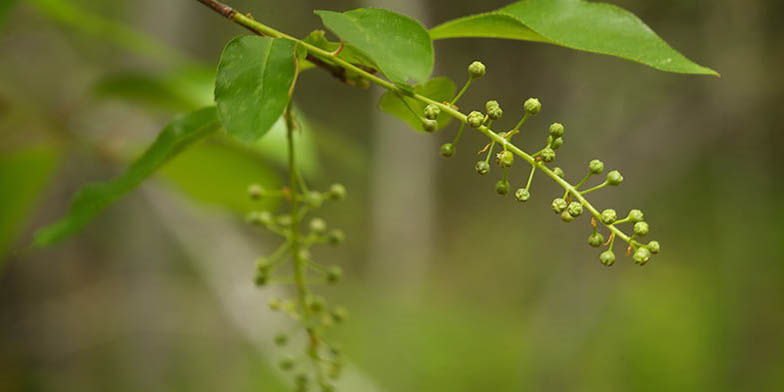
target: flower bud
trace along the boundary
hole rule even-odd
[[[261,199],[262,195],[263,197],[264,190],[262,186],[258,184],[251,184],[248,188],[248,194],[251,199],[255,201]]]
[[[491,109],[496,108],[500,108],[500,104],[495,100],[488,100],[486,103],[486,110],[489,112]]]
[[[333,310],[332,315],[336,322],[340,323],[346,320],[349,316],[349,312],[346,308],[342,306],[338,306]]]
[[[589,165],[589,169],[592,174],[600,174],[602,173],[604,169],[604,165],[602,161],[594,159],[595,160],[590,161]]]
[[[273,311],[277,311],[281,309],[281,301],[280,299],[275,297],[268,300],[268,305],[269,309]]]
[[[617,218],[617,214],[615,210],[613,209],[606,209],[601,213],[600,218],[601,222],[607,225],[611,224],[615,222]]]
[[[317,234],[321,234],[325,232],[327,228],[327,224],[326,223],[323,219],[319,218],[314,218],[309,222],[309,227],[311,231]]]
[[[555,175],[561,178],[564,178],[565,176],[564,170],[559,167],[555,167],[552,171]]]
[[[338,282],[342,278],[343,272],[341,268],[337,266],[331,266],[327,271],[326,279],[328,284],[334,284]]]
[[[274,337],[274,341],[277,346],[285,346],[288,341],[288,337],[286,334],[280,333]]]
[[[321,193],[317,191],[308,191],[305,195],[305,202],[309,207],[313,208],[317,208],[321,207],[324,199]]]
[[[653,255],[654,254],[658,254],[660,251],[660,246],[659,242],[654,240],[655,241],[650,241],[647,246],[647,247]]]
[[[309,250],[307,249],[300,249],[297,253],[297,257],[301,260],[310,260],[311,258],[311,254]]]
[[[490,165],[485,161],[481,160],[476,163],[475,168],[478,174],[483,175],[489,173],[490,169]]]
[[[484,121],[484,116],[481,112],[475,111],[473,111],[468,114],[466,121],[469,126],[475,128],[479,128],[482,124]]]
[[[515,197],[518,201],[523,202],[527,202],[530,198],[530,192],[527,190],[523,188],[518,188],[515,193]]]
[[[510,185],[509,181],[505,180],[501,179],[503,180],[500,180],[496,183],[495,188],[496,192],[500,195],[505,195],[508,193]]]
[[[609,266],[613,265],[615,261],[615,257],[614,253],[610,250],[606,250],[600,254],[600,260],[602,264],[609,267]]]
[[[588,240],[588,244],[593,247],[600,247],[604,242],[604,238],[602,234],[598,232],[594,232],[589,236]]]
[[[563,211],[561,214],[561,220],[568,223],[573,221],[575,217],[568,213],[568,211]]]
[[[493,120],[498,120],[502,118],[503,114],[503,110],[499,107],[495,107],[488,110],[488,117]]]
[[[347,192],[345,186],[341,184],[337,183],[332,185],[331,184],[327,197],[332,200],[341,200],[345,199]]]
[[[560,123],[555,123],[551,124],[549,128],[549,134],[554,138],[552,139],[556,139],[563,136],[564,134],[564,126]]]
[[[629,220],[634,223],[640,222],[644,220],[644,215],[642,211],[638,209],[633,209],[629,212],[628,216]]]
[[[291,226],[292,222],[292,218],[291,216],[287,214],[282,214],[284,215],[279,215],[276,219],[277,224],[281,226],[286,227]]]
[[[559,137],[555,139],[550,144],[552,149],[557,149],[561,147],[563,143],[563,138],[561,137]]]
[[[430,119],[424,118],[426,119],[422,119],[422,125],[424,130],[429,133],[435,132],[438,128],[438,123],[436,120]]]
[[[323,297],[319,296],[314,296],[310,295],[305,298],[305,303],[308,308],[312,311],[317,313],[322,311],[325,306],[325,301]]]
[[[514,159],[514,155],[511,151],[505,150],[500,152],[496,155],[497,161],[497,163],[502,167],[510,167],[513,165]]]
[[[269,281],[269,274],[266,269],[262,269],[264,270],[257,270],[255,275],[254,280],[255,285],[261,287],[261,286],[265,286]]]
[[[292,370],[294,366],[294,361],[291,357],[287,357],[285,358],[280,360],[278,364],[278,365],[282,370],[287,371]]]
[[[553,210],[556,214],[560,214],[566,210],[568,206],[566,201],[561,198],[557,198],[553,200],[551,205]]]
[[[472,79],[476,79],[480,78],[485,75],[486,71],[486,68],[484,64],[478,61],[474,61],[469,65],[468,70],[469,74]]]
[[[645,247],[642,246],[637,249],[633,255],[633,258],[635,262],[640,264],[642,265],[646,264],[649,260],[651,256],[651,253],[649,249]]]
[[[546,148],[542,150],[541,156],[543,161],[546,162],[551,162],[556,159],[556,154],[554,150],[550,148]]]
[[[440,113],[440,109],[437,105],[433,104],[429,104],[425,107],[424,112],[425,118],[431,120],[436,120],[438,117]]]
[[[572,202],[568,205],[567,212],[573,217],[577,217],[581,215],[583,211],[583,207],[581,203],[579,202]]]
[[[523,107],[525,112],[530,115],[535,115],[539,113],[541,109],[541,105],[540,101],[536,98],[528,98],[524,103]]]
[[[649,231],[649,227],[648,223],[644,221],[641,221],[634,224],[633,229],[634,233],[639,236],[645,236]]]
[[[621,184],[623,180],[623,177],[619,171],[615,170],[611,171],[607,174],[606,179],[609,185],[611,185],[616,186]]]
[[[339,229],[334,229],[329,232],[328,237],[328,239],[327,237],[329,243],[333,245],[338,245],[345,241],[345,235],[343,231]]]
[[[441,145],[440,150],[440,154],[444,157],[450,157],[454,155],[455,149],[454,145],[451,143],[446,143]]]

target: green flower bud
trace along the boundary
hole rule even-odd
[[[451,143],[446,143],[441,145],[440,150],[440,154],[444,157],[450,157],[454,155],[455,149],[454,145]]]
[[[311,231],[317,234],[321,234],[325,232],[327,228],[327,224],[326,223],[323,219],[319,218],[314,218],[309,222],[309,227]]]
[[[633,209],[629,212],[628,216],[629,220],[634,223],[640,222],[644,220],[644,215],[642,211],[638,209]]]
[[[476,79],[480,78],[484,76],[486,72],[486,68],[484,64],[478,61],[474,61],[469,65],[468,70],[469,74],[472,79]]]
[[[600,254],[600,260],[603,265],[608,266],[608,267],[613,265],[615,261],[615,257],[614,253],[610,250],[606,250]]]
[[[259,200],[263,196],[264,190],[262,186],[258,184],[251,184],[248,188],[248,193],[250,198],[255,201],[255,200]]]
[[[552,171],[555,175],[561,178],[564,178],[565,176],[564,170],[559,167],[555,167]]]
[[[643,265],[647,263],[650,259],[651,255],[651,253],[649,249],[641,246],[637,249],[633,255],[633,258],[635,262],[640,264]]]
[[[481,175],[484,175],[490,172],[490,165],[485,161],[481,160],[476,163],[475,168],[477,173]]]
[[[333,310],[332,315],[332,316],[336,322],[341,323],[348,319],[349,315],[349,312],[345,307],[339,306]]]
[[[280,333],[274,337],[274,341],[277,346],[285,346],[288,341],[288,337],[286,334]]]
[[[598,232],[594,232],[589,236],[588,240],[588,244],[593,247],[599,247],[605,242],[604,238],[602,234]]]
[[[431,120],[436,120],[438,117],[440,113],[440,107],[434,104],[429,104],[425,107],[424,112],[425,118]]]
[[[494,107],[488,110],[488,117],[493,120],[500,120],[503,116],[503,110],[502,110],[499,105],[498,107]]]
[[[435,120],[424,118],[426,119],[422,119],[422,125],[424,130],[429,133],[435,132],[438,128],[438,122]]]
[[[552,149],[557,149],[561,147],[563,143],[564,142],[562,137],[558,137],[550,143]]]
[[[259,270],[257,269],[254,279],[254,282],[256,286],[261,287],[266,285],[269,281],[269,273],[265,270],[267,269]]]
[[[617,218],[617,214],[615,210],[613,209],[605,209],[601,214],[600,218],[601,222],[607,225],[611,224],[615,222]]]
[[[288,357],[281,359],[278,364],[281,369],[285,371],[289,371],[293,369],[294,367],[294,361],[291,357]]]
[[[647,222],[641,221],[634,224],[633,229],[634,233],[638,236],[645,236],[649,231],[649,226]]]
[[[554,150],[550,148],[546,148],[542,150],[541,156],[543,161],[546,162],[551,162],[556,159],[556,154]]]
[[[301,260],[310,260],[311,258],[311,254],[309,250],[307,249],[300,249],[297,253],[298,258]]]
[[[277,224],[281,226],[287,227],[291,225],[293,221],[291,216],[287,214],[279,215],[276,219]]]
[[[273,222],[273,218],[272,214],[268,211],[262,211],[258,213],[257,218],[260,223],[264,225],[268,225],[272,223]]]
[[[500,104],[495,100],[490,100],[486,102],[486,109],[488,112],[493,109],[496,108],[500,108]]]
[[[505,180],[501,179],[503,180],[500,180],[496,183],[495,188],[496,192],[500,195],[505,195],[508,193],[510,185],[509,181]]]
[[[615,170],[611,171],[607,174],[606,179],[609,185],[611,185],[616,186],[621,184],[623,180],[623,177],[619,171]]]
[[[344,185],[338,183],[331,185],[331,186],[327,195],[328,198],[332,200],[341,200],[345,199],[347,191]]]
[[[326,277],[327,283],[332,284],[334,284],[338,282],[342,278],[343,272],[341,268],[337,266],[331,266],[327,271]]]
[[[268,305],[269,309],[273,311],[277,311],[281,309],[281,300],[278,298],[272,298],[268,300]]]
[[[473,111],[468,114],[466,121],[469,126],[475,128],[479,128],[482,124],[484,121],[484,116],[481,112],[475,111]]]
[[[551,205],[553,210],[556,214],[560,214],[566,210],[568,206],[566,201],[561,198],[557,198],[553,200]]]
[[[518,201],[523,202],[525,202],[529,200],[531,195],[529,191],[523,188],[518,188],[515,193],[515,197]]]
[[[310,191],[305,194],[304,200],[306,204],[312,208],[317,208],[321,207],[324,199],[321,193],[316,191]]]
[[[561,218],[563,221],[568,223],[573,221],[575,217],[568,213],[568,211],[563,211],[561,214]]]
[[[650,241],[647,246],[647,247],[653,255],[654,254],[658,254],[660,251],[660,246],[659,242],[654,240],[655,241]]]
[[[306,305],[311,311],[316,313],[320,312],[324,309],[326,300],[322,296],[317,296],[309,295],[305,300]]]
[[[530,98],[525,101],[523,106],[526,113],[530,115],[535,115],[539,113],[541,109],[541,105],[540,101],[536,98]]]
[[[589,169],[592,174],[600,174],[602,173],[604,169],[604,165],[602,161],[594,159],[595,160],[590,161],[589,165]]]
[[[496,155],[497,161],[497,163],[502,167],[510,167],[513,165],[514,159],[514,155],[511,151],[505,150],[500,152]]]
[[[245,219],[247,223],[254,225],[260,225],[262,224],[259,218],[259,212],[257,211],[250,211],[252,212],[248,212]]]
[[[564,126],[560,123],[555,123],[551,124],[549,128],[549,135],[553,137],[553,139],[561,138],[564,134]]]
[[[572,202],[568,205],[567,212],[573,217],[577,217],[581,215],[583,211],[583,207],[581,203],[579,202]]]
[[[345,235],[343,231],[339,229],[334,229],[329,232],[328,236],[328,240],[330,244],[337,245],[342,243],[345,239]]]

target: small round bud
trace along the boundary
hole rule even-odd
[[[326,223],[323,219],[319,218],[313,218],[309,223],[309,227],[311,231],[317,234],[321,234],[325,232],[327,228],[327,224]]]
[[[333,310],[332,315],[332,316],[336,322],[340,323],[348,319],[349,315],[349,312],[345,307],[339,306]]]
[[[268,300],[268,305],[269,309],[273,311],[277,311],[281,309],[281,304],[282,306],[281,300],[278,298],[272,298]]]
[[[264,190],[262,186],[258,184],[251,184],[248,188],[248,194],[251,199],[255,201],[261,199],[262,195],[263,197]]]
[[[281,359],[278,364],[281,369],[285,371],[293,370],[294,366],[294,361],[291,357],[287,357],[282,359]]]
[[[557,137],[559,138],[555,138],[550,145],[551,145],[551,148],[555,150],[561,147],[564,141],[562,137]]]
[[[607,174],[606,179],[609,185],[611,185],[616,186],[621,184],[623,180],[623,177],[619,171],[615,170],[611,171]]]
[[[345,235],[343,231],[339,229],[334,229],[328,233],[328,240],[330,244],[337,245],[342,243],[345,239]]]
[[[428,119],[423,119],[422,121],[422,125],[424,130],[429,133],[435,132],[438,128],[438,123],[436,120]]]
[[[258,220],[261,224],[268,225],[272,223],[273,222],[273,218],[272,214],[268,211],[260,211],[257,216]]]
[[[509,181],[505,180],[502,179],[497,182],[495,186],[496,193],[500,195],[506,195],[509,191],[510,184]]]
[[[615,210],[613,209],[605,209],[601,214],[600,218],[601,222],[607,225],[611,224],[615,222],[617,218],[617,214]]]
[[[454,155],[455,149],[454,145],[451,143],[446,143],[441,145],[440,150],[440,154],[444,157],[450,157]]]
[[[555,175],[561,178],[564,178],[565,176],[564,170],[559,167],[555,167],[552,171]]]
[[[502,167],[510,167],[513,165],[514,159],[514,155],[511,151],[505,150],[500,152],[496,155],[497,161],[497,163]]]
[[[471,78],[476,79],[480,78],[484,76],[486,72],[486,68],[484,64],[478,61],[474,61],[469,65],[468,70],[469,73]]]
[[[332,200],[341,200],[345,199],[347,191],[344,185],[338,183],[331,185],[327,197]]]
[[[255,285],[261,287],[266,285],[269,281],[269,273],[268,273],[265,268],[264,270],[257,270],[255,275],[254,277],[254,281]]]
[[[649,231],[649,226],[647,222],[641,221],[634,224],[633,229],[634,233],[639,236],[645,236]]]
[[[561,218],[563,221],[568,223],[573,221],[574,220],[574,216],[573,216],[567,211],[563,211],[561,214]]]
[[[475,111],[471,111],[468,115],[466,119],[467,124],[471,127],[475,128],[479,128],[482,124],[484,121],[484,116],[481,112]]]
[[[606,250],[600,254],[600,260],[603,265],[608,266],[608,267],[613,265],[615,261],[615,257],[614,253],[610,250]]]
[[[490,108],[487,113],[488,113],[488,117],[493,120],[498,120],[502,118],[503,116],[503,110],[502,110],[499,105],[498,107]]]
[[[523,106],[524,110],[527,114],[534,115],[538,114],[539,113],[541,109],[541,105],[540,101],[536,98],[530,98],[525,101]]]
[[[531,195],[529,191],[523,188],[518,188],[515,193],[515,197],[518,201],[523,202],[525,202],[529,200]]]
[[[475,166],[476,172],[481,175],[484,175],[490,172],[490,165],[485,161],[478,161]]]
[[[557,198],[553,200],[551,205],[553,210],[556,214],[560,214],[566,210],[568,206],[566,201],[561,198]]]
[[[564,134],[564,126],[560,123],[555,123],[551,124],[549,128],[549,134],[554,138],[552,139],[556,139],[563,136]]]
[[[433,104],[429,104],[425,107],[424,112],[425,118],[431,120],[436,120],[438,117],[440,113],[440,109],[437,105]]]
[[[305,203],[312,208],[317,208],[321,207],[324,199],[321,193],[316,191],[310,191],[305,194]]]
[[[327,283],[332,284],[334,284],[338,282],[342,278],[343,272],[341,268],[337,266],[331,266],[327,271],[326,277]]]
[[[297,257],[301,260],[310,260],[311,258],[311,254],[309,250],[307,249],[300,249],[297,253]]]
[[[633,209],[629,212],[628,216],[629,220],[634,223],[640,222],[644,220],[644,215],[642,211],[638,209]]]
[[[654,240],[655,241],[650,241],[647,246],[647,247],[653,255],[654,254],[658,254],[660,251],[660,246],[659,242]]]
[[[325,306],[325,301],[323,297],[319,296],[309,296],[305,298],[305,302],[308,308],[312,311],[317,313],[322,311]]]
[[[602,173],[604,169],[604,165],[602,161],[594,159],[595,160],[590,161],[589,165],[589,169],[592,174],[600,174]]]
[[[572,202],[568,205],[567,210],[567,212],[573,217],[577,217],[581,215],[583,211],[583,207],[581,203],[579,202]]]
[[[488,112],[494,108],[500,108],[500,104],[495,100],[488,100],[486,103],[486,109]]]
[[[541,156],[543,161],[546,162],[551,162],[556,159],[556,154],[554,150],[550,148],[546,148],[542,150]]]
[[[288,337],[286,334],[280,333],[274,337],[274,343],[278,346],[285,346],[288,341]]]
[[[633,257],[634,261],[642,265],[646,264],[649,260],[651,256],[651,253],[649,249],[641,246],[634,252]]]
[[[604,238],[602,234],[598,232],[594,232],[589,236],[588,240],[588,244],[593,247],[600,247],[604,242]]]

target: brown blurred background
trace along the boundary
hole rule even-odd
[[[624,256],[610,269],[600,266],[597,251],[585,245],[589,230],[584,221],[566,226],[549,210],[559,188],[543,177],[536,177],[527,205],[494,194],[495,172],[488,178],[475,175],[473,166],[484,139],[468,131],[451,160],[438,157],[438,145],[454,137],[454,126],[434,136],[419,134],[374,109],[380,91],[350,89],[317,70],[302,75],[295,100],[307,122],[306,177],[318,189],[339,180],[349,188],[349,199],[320,211],[332,226],[345,228],[349,239],[341,248],[318,250],[315,256],[346,269],[346,282],[323,293],[352,309],[351,321],[334,332],[352,366],[342,384],[345,391],[771,391],[784,389],[784,184],[782,180],[784,31],[778,18],[784,10],[782,1],[698,0],[611,1],[639,15],[669,43],[695,61],[720,71],[722,79],[668,74],[622,60],[540,44],[503,40],[467,39],[436,41],[437,72],[462,84],[468,63],[481,58],[489,74],[472,88],[462,105],[470,111],[492,98],[500,101],[511,123],[525,97],[540,97],[544,111],[527,124],[520,141],[542,142],[549,122],[562,121],[568,132],[557,163],[575,180],[590,159],[599,158],[625,175],[624,185],[591,196],[599,208],[642,208],[664,252],[643,269]],[[274,238],[245,226],[241,217],[251,206],[244,189],[252,181],[274,186],[285,179],[280,133],[249,150],[218,138],[203,142],[168,164],[161,173],[90,223],[82,234],[45,251],[27,247],[33,230],[62,215],[73,192],[85,183],[117,175],[174,114],[212,102],[210,81],[224,43],[243,31],[192,0],[25,0],[0,4],[0,82],[0,391],[283,391],[288,380],[272,366],[281,353],[270,345],[273,334],[287,325],[280,315],[266,311],[265,298],[286,288],[255,290],[251,278],[254,258],[275,246]],[[300,37],[321,25],[312,8],[343,10],[364,6],[383,6],[417,17],[429,27],[458,16],[499,8],[505,1],[253,1],[231,2],[269,24]],[[518,167],[514,179],[520,183],[528,173]]]

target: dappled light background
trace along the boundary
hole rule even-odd
[[[305,176],[315,189],[343,182],[350,192],[347,201],[328,205],[318,213],[349,236],[344,247],[314,250],[315,258],[344,267],[346,280],[323,294],[352,310],[350,321],[332,332],[351,364],[343,391],[771,391],[784,389],[784,181],[782,177],[784,70],[782,1],[610,0],[638,15],[678,50],[723,74],[721,78],[667,74],[622,60],[535,43],[482,39],[436,41],[436,73],[462,83],[468,63],[481,58],[489,70],[461,103],[466,110],[481,109],[487,99],[498,99],[505,111],[504,126],[513,124],[526,97],[540,97],[543,113],[529,121],[519,138],[530,150],[544,141],[549,122],[566,124],[566,140],[557,162],[573,181],[582,176],[588,161],[597,157],[626,176],[622,186],[591,194],[598,208],[642,209],[664,251],[643,269],[621,256],[611,269],[600,265],[597,251],[585,243],[590,229],[585,218],[566,226],[549,209],[560,188],[544,177],[535,177],[530,201],[524,205],[494,194],[497,172],[478,177],[472,168],[485,139],[468,131],[451,160],[438,156],[438,146],[454,137],[455,125],[435,135],[419,134],[376,110],[377,89],[353,90],[316,69],[302,74],[294,100],[307,128],[298,147],[305,159]],[[252,208],[279,208],[273,203],[255,204],[246,199],[246,185],[256,181],[273,188],[286,180],[283,133],[273,133],[252,149],[217,136],[178,156],[152,179],[91,222],[81,234],[46,250],[29,247],[33,231],[63,214],[74,191],[84,184],[117,176],[175,114],[212,103],[211,81],[223,44],[244,31],[190,0],[27,0],[0,3],[0,103],[0,391],[286,391],[289,378],[274,367],[281,354],[271,343],[273,334],[288,327],[282,316],[265,309],[269,295],[286,295],[286,287],[256,290],[251,282],[255,257],[273,249],[276,239],[243,224],[243,215]],[[377,5],[415,16],[430,26],[455,17],[501,7],[505,1],[289,1],[237,0],[231,4],[284,31],[300,37],[321,26],[312,8],[340,10]],[[125,26],[150,38],[140,43],[118,26]],[[522,182],[528,173],[519,165],[513,169],[513,181]]]

